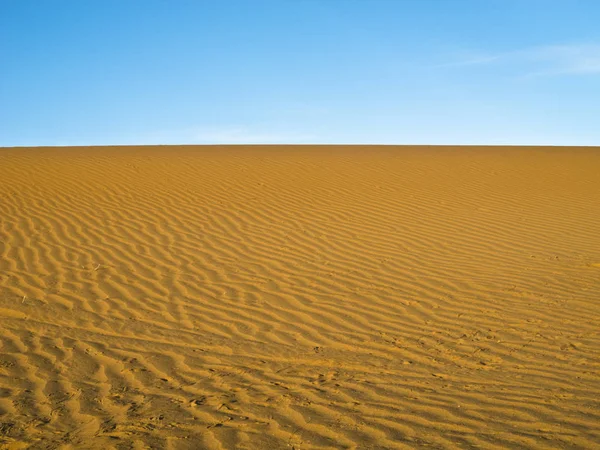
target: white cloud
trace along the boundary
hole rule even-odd
[[[566,45],[552,45],[535,47],[493,54],[477,54],[464,57],[436,67],[456,67],[497,65],[502,66],[512,66],[525,77],[568,75],[595,75],[600,74],[600,44],[570,44]]]
[[[542,47],[525,52],[525,56],[527,56],[533,61],[546,64],[546,68],[540,72],[540,75],[549,75],[570,74],[575,75],[600,74],[600,45],[558,45]]]
[[[133,132],[119,135],[92,135],[85,139],[80,137],[66,140],[60,140],[9,142],[1,145],[8,146],[89,146],[122,145],[224,145],[229,144],[233,145],[252,144],[312,144],[319,141],[318,136],[293,132],[278,131],[274,126],[272,131],[268,126],[257,127],[245,126],[204,126],[167,129],[158,129],[137,133]]]
[[[311,142],[315,140],[314,136],[296,133],[281,132],[264,129],[254,129],[250,127],[238,126],[230,127],[202,127],[192,130],[190,140],[199,144],[298,144]]]
[[[474,53],[470,52],[465,54],[463,51],[461,54],[452,61],[444,63],[434,65],[433,68],[458,67],[484,65],[493,63],[503,59],[503,54],[490,55],[492,54]]]
[[[108,140],[94,141],[94,145],[189,145],[264,144],[306,144],[315,142],[319,138],[311,135],[278,130],[275,126],[271,127],[265,126],[224,125],[222,126],[197,126],[168,129],[159,129],[137,133],[133,133]]]

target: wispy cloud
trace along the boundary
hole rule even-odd
[[[192,130],[191,135],[191,140],[196,143],[201,144],[278,144],[284,143],[296,144],[307,143],[314,141],[315,137],[310,135],[291,132],[280,132],[275,130],[261,129],[254,129],[250,127],[240,126],[230,126],[228,127],[202,127]]]
[[[504,55],[502,54],[488,54],[468,52],[469,53],[461,52],[461,54],[454,57],[451,61],[433,65],[434,68],[446,68],[472,66],[492,64],[503,59]]]
[[[179,144],[221,145],[230,144],[306,144],[318,141],[318,136],[294,131],[283,130],[278,126],[258,125],[224,125],[206,126],[202,125],[175,129],[160,129],[140,134],[130,134],[119,138],[117,143],[124,144],[146,145]],[[102,144],[107,144],[103,140]]]
[[[533,61],[546,64],[546,68],[540,72],[540,75],[551,75],[568,74],[577,75],[600,74],[600,45],[558,45],[537,48],[525,53]]]
[[[271,127],[263,126],[221,125],[223,126],[201,126],[167,129],[158,129],[141,132],[131,132],[119,135],[115,134],[108,136],[104,134],[92,135],[86,138],[79,138],[55,140],[49,139],[43,142],[29,141],[3,143],[2,146],[63,146],[130,145],[196,145],[277,144],[310,144],[319,142],[319,136],[283,130],[275,126]]]
[[[502,66],[512,66],[521,76],[528,77],[570,75],[600,75],[600,44],[568,44],[566,45],[552,45],[535,47],[499,53],[477,53],[457,58],[453,61],[436,66],[445,67],[489,66],[493,65]]]

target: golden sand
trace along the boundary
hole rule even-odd
[[[600,148],[254,147],[149,147],[0,149],[0,448],[338,449],[471,448],[599,448],[600,436]]]

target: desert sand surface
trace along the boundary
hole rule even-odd
[[[0,148],[0,447],[44,449],[307,449],[600,448],[600,148],[293,146],[158,146],[154,147]]]

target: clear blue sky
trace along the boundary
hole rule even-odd
[[[0,0],[0,146],[201,143],[312,143],[600,145],[600,0],[188,0]]]

